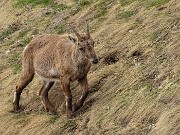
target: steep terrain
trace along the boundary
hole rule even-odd
[[[180,130],[180,50],[180,4],[179,0],[96,0],[56,0],[53,2],[50,0],[41,1],[37,2],[33,0],[1,0],[0,3],[0,109],[0,134],[5,135],[44,135],[79,134],[86,135],[90,134],[125,135],[180,135]],[[11,113],[13,96],[21,68],[21,56],[23,49],[28,43],[34,35],[46,33],[60,34],[72,32],[66,25],[66,21],[72,23],[79,31],[84,32],[84,23],[86,19],[90,24],[91,32],[96,42],[95,48],[100,60],[99,65],[93,65],[88,76],[90,88],[90,94],[81,110],[77,111],[75,119],[66,120],[64,97],[57,82],[50,92],[50,99],[60,115],[56,116],[48,115],[45,111],[38,95],[42,83],[37,76],[33,81],[23,92],[21,100],[21,105],[25,110],[19,114]],[[73,101],[77,100],[81,92],[76,82],[71,85],[73,96]]]

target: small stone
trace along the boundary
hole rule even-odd
[[[132,33],[133,31],[134,30],[129,30],[129,33]]]
[[[7,50],[5,53],[7,56],[10,52],[10,50]]]

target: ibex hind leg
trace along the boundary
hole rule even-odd
[[[23,53],[22,69],[21,75],[19,80],[16,86],[16,92],[14,94],[13,106],[14,112],[19,112],[20,110],[19,104],[20,96],[23,90],[32,80],[34,76],[33,58],[31,52],[30,54],[31,50],[25,49]]]
[[[48,93],[51,88],[54,84],[54,82],[48,81],[43,81],[43,85],[40,91],[39,92],[40,97],[41,96],[43,104],[45,108],[49,114],[54,114],[52,115],[56,114],[56,112],[53,106],[49,100],[48,97]]]
[[[20,112],[20,108],[19,104],[20,96],[23,90],[32,80],[34,76],[34,73],[33,73],[26,75],[22,73],[20,79],[17,84],[16,86],[16,90],[14,94],[13,105],[13,111],[16,113]]]

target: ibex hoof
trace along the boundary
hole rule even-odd
[[[19,108],[14,108],[12,112],[15,113],[19,113],[23,110],[21,109],[18,107]]]

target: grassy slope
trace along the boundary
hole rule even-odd
[[[107,0],[101,0],[88,4],[78,4],[70,0],[67,2],[68,8],[62,11],[53,5],[51,7],[53,13],[46,15],[42,15],[43,6],[39,5],[32,8],[28,6],[24,9],[18,8],[12,8],[12,2],[9,0],[3,0],[0,4],[0,23],[1,37],[4,36],[0,46],[0,56],[1,61],[0,70],[0,84],[0,109],[0,134],[6,135],[19,134],[24,134],[28,135],[39,134],[55,135],[62,134],[107,134],[138,135],[142,134],[157,135],[178,135],[180,132],[180,101],[179,97],[180,81],[179,77],[180,73],[179,41],[180,35],[180,20],[179,16],[180,8],[179,0],[173,0],[160,3],[158,2],[131,0],[127,1],[121,0],[122,6],[119,1]],[[16,114],[11,114],[13,92],[19,75],[21,60],[21,53],[25,45],[27,44],[33,33],[57,33],[70,32],[61,19],[66,16],[68,22],[73,22],[82,32],[84,19],[88,19],[91,25],[93,36],[97,42],[96,47],[97,53],[101,59],[99,64],[93,67],[88,77],[90,85],[90,94],[83,108],[76,113],[76,118],[71,120],[65,119],[64,98],[59,89],[59,84],[55,85],[50,93],[50,99],[58,110],[60,117],[54,116],[50,116],[45,113],[40,99],[37,95],[42,83],[36,78],[24,91],[22,95],[22,104],[25,108],[24,113]],[[72,86],[75,101],[78,98],[79,92],[75,82]],[[14,27],[7,27],[15,21],[19,20],[22,25]],[[1,5],[6,2],[5,6]],[[13,28],[13,31],[8,30]]]

